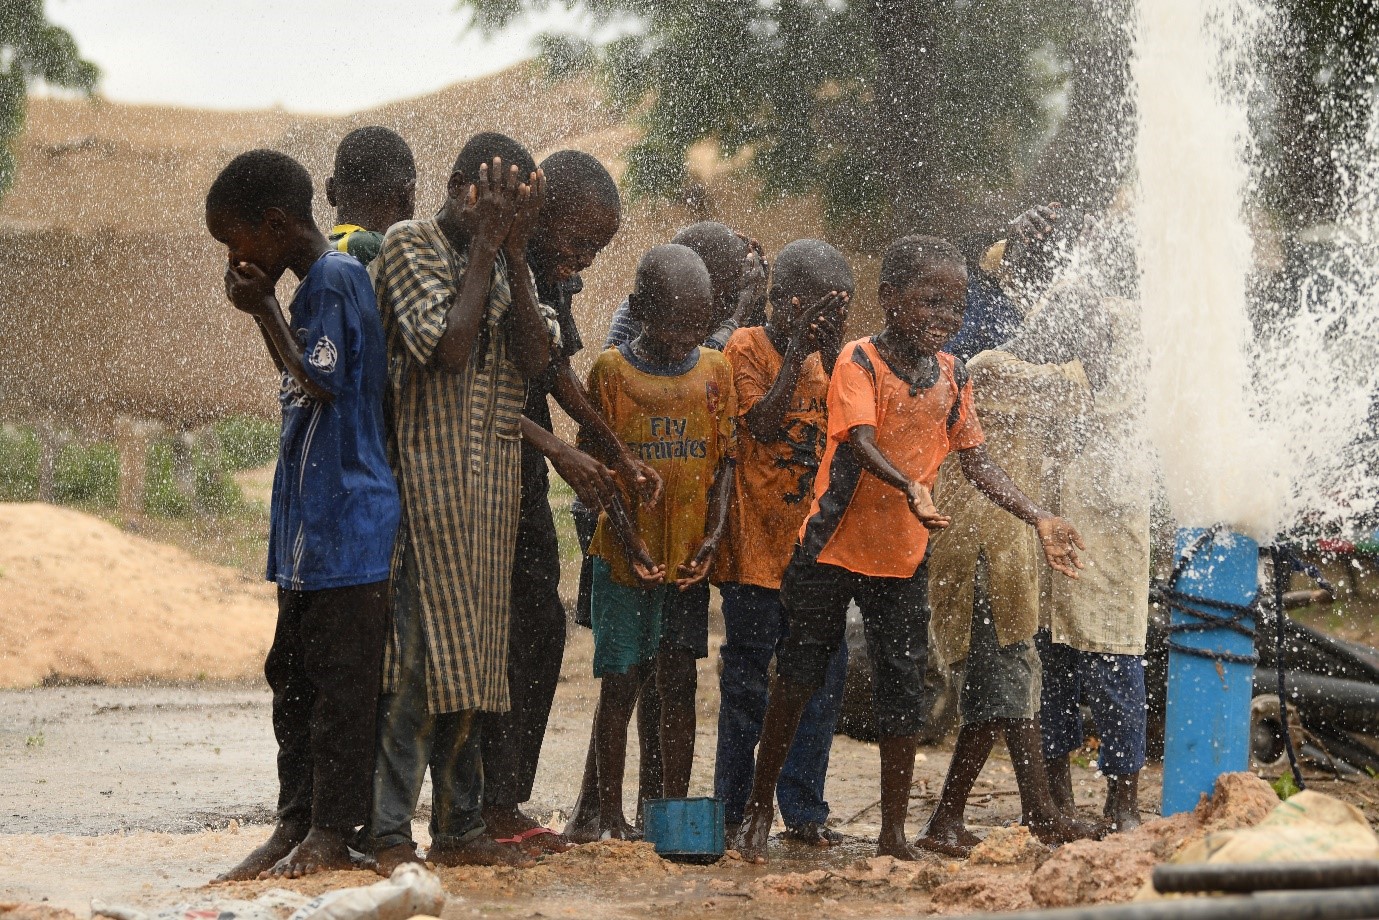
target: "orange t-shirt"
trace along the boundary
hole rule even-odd
[[[961,362],[949,354],[939,352],[913,385],[895,374],[869,337],[845,345],[836,365],[829,390],[828,443],[815,485],[815,497],[808,517],[799,533],[807,556],[868,576],[911,577],[925,557],[929,533],[910,510],[904,493],[865,471],[849,437],[852,428],[863,425],[875,426],[877,448],[907,477],[933,489],[941,463],[949,453],[978,446],[985,440],[973,404],[972,385]]]
[[[743,583],[778,589],[812,496],[814,480],[826,440],[828,377],[818,353],[811,354],[803,363],[785,416],[781,439],[767,443],[755,439],[742,418],[769,392],[782,368],[784,359],[761,326],[737,329],[723,351],[732,368],[738,413],[738,457],[729,527],[714,570],[715,583]]]
[[[666,564],[668,578],[675,579],[677,567],[691,559],[704,538],[711,487],[721,459],[733,455],[736,411],[731,369],[721,353],[701,346],[682,366],[668,370],[645,366],[624,346],[603,351],[596,360],[588,379],[588,390],[595,405],[633,455],[656,470],[665,484],[659,504],[646,509],[629,502],[629,510],[654,562]],[[601,514],[589,552],[608,561],[614,582],[638,587],[623,547],[606,514]]]

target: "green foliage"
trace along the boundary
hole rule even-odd
[[[151,446],[148,459],[144,498],[144,508],[147,513],[163,517],[177,517],[192,511],[192,501],[176,482],[174,453],[170,442],[160,440]]]
[[[14,180],[15,162],[11,144],[21,131],[24,123],[28,88],[40,80],[48,85],[90,92],[94,90],[99,74],[95,65],[82,59],[72,37],[67,31],[48,22],[44,13],[42,0],[3,0],[0,4],[0,194],[8,190]]]
[[[213,427],[214,435],[220,446],[220,458],[226,470],[233,471],[255,468],[271,462],[276,458],[279,446],[280,427],[277,423],[250,416],[234,416],[216,423]]]
[[[38,472],[40,448],[38,438],[32,430],[0,425],[0,502],[34,501],[38,495]]]
[[[246,452],[241,444],[238,454],[224,448],[225,440],[218,451],[197,446],[184,462],[188,463],[192,489],[188,490],[177,481],[177,462],[173,441],[163,440],[154,444],[150,450],[144,499],[145,512],[162,517],[179,517],[195,512],[217,515],[229,513],[239,508],[243,500],[241,490],[228,471],[243,468],[234,464],[249,459],[248,467],[260,465],[261,445],[257,445],[260,453]],[[253,425],[233,430],[254,433]]]
[[[1300,791],[1291,772],[1284,772],[1270,785],[1281,800],[1286,800]]]
[[[93,444],[71,443],[59,450],[54,467],[54,498],[61,503],[86,505],[100,507],[113,507],[117,502],[119,481],[119,461],[117,449],[111,444]]]
[[[612,103],[635,118],[645,136],[629,153],[626,183],[632,193],[674,197],[684,192],[686,152],[696,142],[713,138],[727,156],[750,148],[754,170],[768,195],[819,190],[834,224],[910,223],[941,199],[975,201],[1013,190],[1025,181],[1027,167],[1054,131],[1052,98],[1070,82],[1069,49],[1107,40],[1111,30],[1096,11],[1107,4],[1033,4],[1023,0],[776,0],[465,0],[475,28],[494,33],[526,12],[558,7],[583,13],[586,27],[619,29],[624,34],[598,49],[598,71]],[[541,47],[553,76],[586,66],[593,52],[586,42],[547,37]],[[1106,74],[1088,72],[1085,79],[1105,79]]]

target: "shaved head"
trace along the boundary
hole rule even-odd
[[[703,261],[692,249],[680,244],[670,243],[654,247],[643,256],[638,266],[634,289],[637,294],[656,303],[668,305],[673,301],[686,295],[702,295],[708,298],[710,290],[709,276]]]
[[[748,252],[747,244],[725,225],[714,221],[703,221],[691,225],[678,232],[671,242],[690,248],[700,257],[708,271],[713,285],[713,295],[716,301],[736,296],[741,285],[744,265]]]
[[[774,264],[770,299],[773,304],[793,297],[814,300],[832,291],[853,293],[855,289],[855,281],[851,269],[842,253],[832,245],[817,239],[802,239],[791,242],[781,250]]]

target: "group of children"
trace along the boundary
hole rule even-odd
[[[885,251],[878,290],[885,326],[877,335],[844,341],[855,279],[842,253],[818,239],[789,243],[770,265],[757,242],[714,221],[694,224],[641,257],[634,284],[585,380],[570,365],[583,343],[571,309],[585,271],[620,228],[618,186],[593,156],[564,150],[537,164],[521,144],[499,133],[478,134],[462,146],[436,216],[413,221],[417,169],[405,140],[389,129],[369,126],[342,140],[326,190],[338,224],[324,235],[312,220],[312,179],[301,165],[277,151],[251,150],[227,164],[206,195],[206,227],[227,248],[226,295],[258,324],[281,375],[282,437],[272,499],[268,576],[279,588],[278,629],[267,661],[281,790],[274,834],[223,879],[297,875],[350,865],[355,850],[384,872],[420,857],[410,825],[427,769],[434,785],[428,860],[440,864],[529,864],[534,855],[597,839],[635,837],[622,800],[629,723],[639,713],[643,798],[686,796],[694,757],[696,660],[708,656],[708,583],[720,587],[724,624],[715,787],[736,845],[748,859],[764,860],[778,797],[789,838],[818,847],[837,842],[822,793],[846,667],[845,624],[850,602],[860,607],[872,669],[881,763],[881,854],[915,858],[904,831],[918,737],[926,712],[929,535],[950,523],[931,493],[950,454],[975,489],[1032,529],[1050,567],[1076,579],[1082,539],[1070,523],[1039,508],[988,455],[965,364],[942,349],[962,327],[969,283],[966,259],[949,242],[907,235]],[[562,659],[567,619],[559,594],[559,553],[548,493],[548,464],[577,491],[576,522],[587,556],[579,594],[594,635],[594,675],[601,680],[580,797],[562,834],[525,815]],[[1096,833],[1049,800],[1042,767],[1043,792],[1026,798],[1026,819],[1040,839],[1058,842]],[[924,834],[917,845],[964,854],[960,817]],[[550,397],[580,426],[576,445],[552,433]],[[274,288],[289,269],[300,281],[285,315]],[[1007,730],[1012,755],[1038,757],[1039,743]]]

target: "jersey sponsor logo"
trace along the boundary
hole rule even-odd
[[[707,455],[707,439],[688,437],[688,418],[654,416],[648,419],[651,440],[626,442],[629,450],[642,461],[688,459],[704,459]]]
[[[721,397],[720,389],[716,381],[711,380],[706,382],[706,402],[708,411],[711,416],[717,414],[719,408]]]
[[[335,369],[338,359],[338,349],[328,336],[323,335],[319,338],[307,358],[310,364],[325,373],[331,373]]]
[[[314,400],[302,388],[289,372],[283,371],[280,379],[279,402],[285,408],[308,408],[314,404]]]

